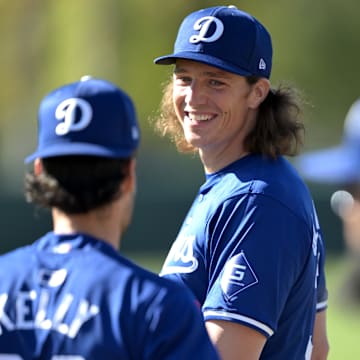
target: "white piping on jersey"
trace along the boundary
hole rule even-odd
[[[274,331],[268,326],[258,321],[248,317],[242,315],[231,313],[225,311],[221,311],[207,310],[208,311],[204,311],[204,315],[205,321],[207,316],[220,316],[224,318],[228,318],[236,320],[239,320],[243,322],[254,326],[263,331],[269,335],[269,337],[273,335]]]
[[[324,301],[316,304],[316,310],[321,310],[327,307],[327,300]]]

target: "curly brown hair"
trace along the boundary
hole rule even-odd
[[[271,88],[267,96],[260,106],[255,127],[248,135],[245,139],[245,148],[251,153],[255,153],[270,157],[275,158],[281,155],[292,156],[296,155],[303,144],[304,126],[302,119],[302,108],[303,100],[299,91],[288,85],[281,84],[276,88]],[[175,113],[172,96],[173,92],[173,80],[171,79],[164,86],[159,115],[155,120],[155,129],[163,136],[169,136],[180,152],[189,153],[193,153],[198,150],[187,142],[184,136],[182,127]],[[260,78],[251,76],[246,78],[249,85],[255,84]]]
[[[118,159],[90,156],[63,156],[42,159],[43,168],[43,172],[39,175],[29,172],[25,174],[25,197],[28,202],[34,203],[43,208],[50,208],[55,207],[69,214],[74,214],[85,213],[96,208],[103,206],[120,197],[120,184],[128,173],[130,159]]]

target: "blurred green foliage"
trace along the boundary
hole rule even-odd
[[[178,26],[185,15],[199,8],[218,5],[229,5],[228,1],[138,0],[127,1],[105,0],[11,0],[0,0],[0,80],[0,156],[2,205],[0,209],[3,228],[9,229],[2,240],[3,250],[13,247],[20,242],[28,242],[33,239],[20,239],[11,231],[21,222],[27,236],[35,236],[49,226],[49,219],[33,224],[32,211],[22,201],[22,176],[24,171],[23,158],[34,150],[36,142],[36,116],[39,102],[47,92],[64,83],[74,81],[87,74],[111,80],[128,91],[135,101],[142,128],[142,145],[139,155],[139,192],[136,219],[127,236],[146,248],[157,242],[164,246],[172,241],[182,218],[203,178],[201,166],[196,158],[178,155],[171,144],[154,133],[149,119],[155,115],[161,96],[161,85],[169,76],[172,68],[153,65],[153,58],[171,52]],[[355,0],[343,2],[331,0],[314,2],[309,0],[278,1],[258,0],[232,1],[232,3],[254,15],[266,25],[273,36],[274,54],[272,81],[274,84],[284,81],[292,83],[303,91],[309,103],[305,111],[307,128],[305,149],[317,148],[340,141],[344,117],[350,105],[358,96],[358,85],[360,56],[359,37],[360,24],[358,18],[360,3]],[[328,212],[328,192],[315,189],[314,195],[324,209],[322,214],[329,237],[341,235],[341,229]]]

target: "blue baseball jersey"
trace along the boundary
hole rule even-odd
[[[142,268],[121,256],[114,248],[104,242],[84,234],[58,235],[51,232],[29,246],[20,248],[0,257],[0,359],[15,360],[45,359],[54,360],[89,360],[104,359],[108,360],[163,359],[189,359],[196,353],[197,358],[218,360],[218,356],[207,335],[200,307],[189,290]]]
[[[268,337],[260,359],[289,360],[310,359],[312,347],[311,340],[316,309],[322,310],[326,307],[327,295],[323,265],[324,259],[322,236],[313,202],[307,187],[287,160],[281,157],[276,160],[265,159],[259,155],[248,155],[218,172],[207,176],[207,180],[201,187],[162,268],[161,274],[189,287],[202,305],[205,320],[228,320],[253,328]]]

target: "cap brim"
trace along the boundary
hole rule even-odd
[[[333,184],[345,184],[360,180],[360,154],[358,149],[356,149],[344,146],[338,146],[318,151],[306,153],[298,157],[296,163],[299,172],[308,180],[314,182],[319,182]]]
[[[173,54],[162,56],[155,59],[153,63],[160,65],[170,65],[175,63],[177,59],[183,59],[197,61],[208,65],[213,66],[232,73],[243,76],[251,76],[251,73],[231,64],[220,59],[216,57],[202,53],[185,51],[184,52],[180,52]]]
[[[128,158],[133,154],[133,150],[125,149],[110,149],[99,145],[83,143],[70,143],[65,146],[62,144],[58,146],[50,146],[43,150],[39,150],[25,158],[24,162],[29,163],[37,158],[44,158],[64,156],[75,156],[79,155],[86,156],[93,156],[113,158]]]

